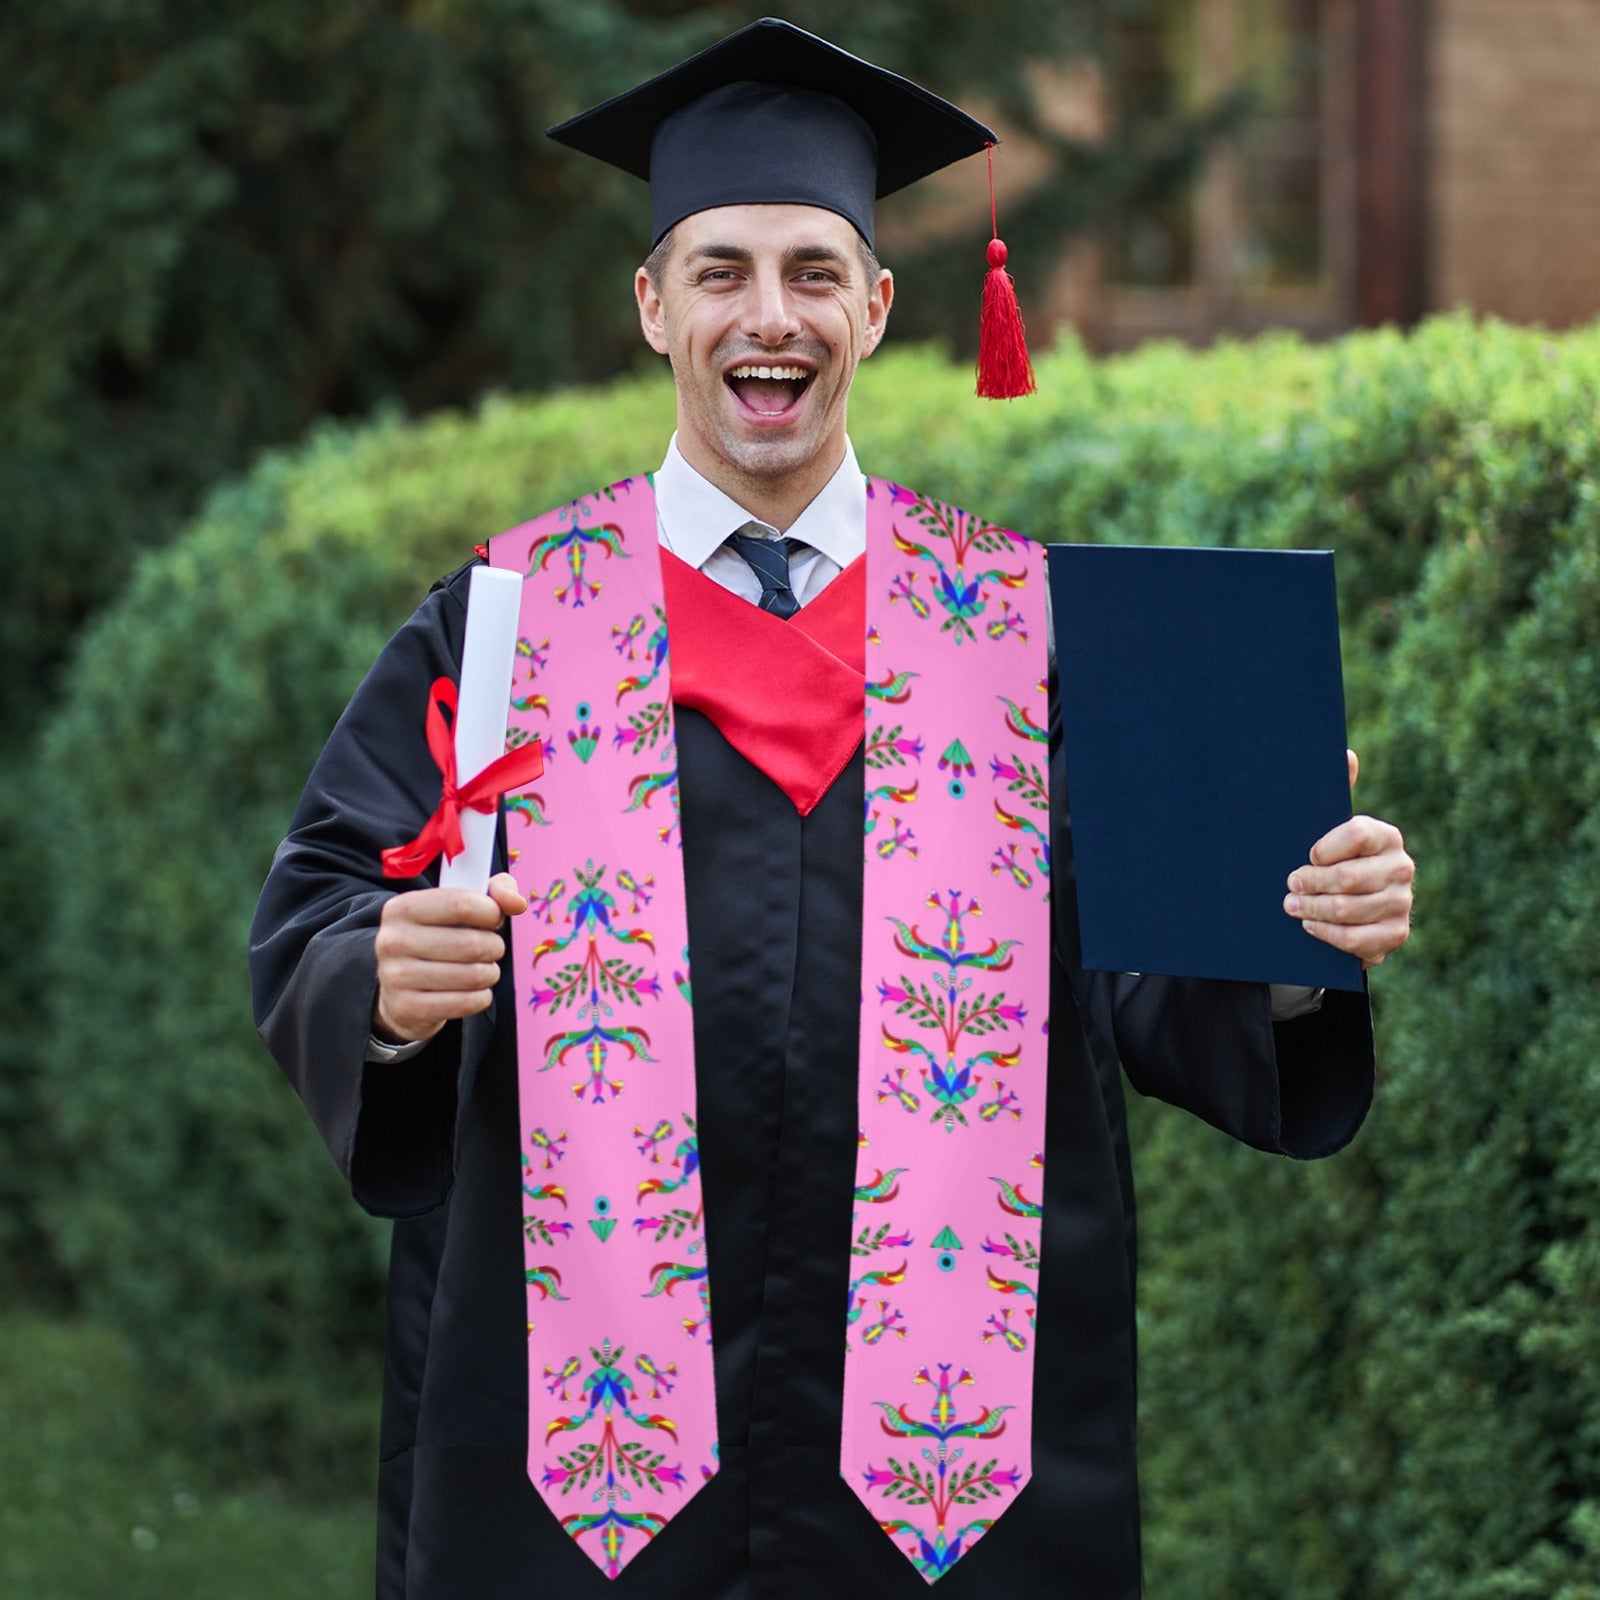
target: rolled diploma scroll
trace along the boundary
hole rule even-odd
[[[471,570],[465,636],[454,739],[459,780],[464,784],[504,752],[521,595],[522,579],[516,572],[480,565]],[[484,894],[489,881],[497,817],[467,808],[459,815],[465,848],[452,860],[440,860],[440,887],[463,887]]]

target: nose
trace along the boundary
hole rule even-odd
[[[779,270],[759,271],[752,280],[748,303],[746,334],[755,341],[769,348],[777,348],[798,335],[800,326],[792,293]]]

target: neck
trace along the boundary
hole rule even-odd
[[[748,473],[679,431],[678,447],[686,462],[752,516],[783,533],[790,528],[832,478],[844,459],[845,443],[843,436],[793,471],[774,476]]]

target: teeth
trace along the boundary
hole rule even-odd
[[[729,374],[730,378],[739,379],[772,379],[802,381],[809,376],[807,370],[796,366],[761,366],[747,365],[733,369]]]

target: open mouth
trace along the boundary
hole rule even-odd
[[[724,380],[744,407],[755,415],[771,418],[782,417],[796,406],[814,375],[810,369],[790,364],[763,365],[746,364],[730,369]]]

